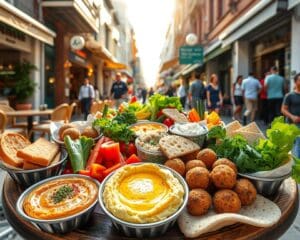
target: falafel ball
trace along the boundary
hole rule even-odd
[[[236,175],[238,171],[236,166],[235,163],[234,163],[228,159],[226,158],[221,158],[219,159],[215,162],[214,163],[212,167],[213,168],[214,168],[219,165],[226,165],[232,168],[235,171]]]
[[[166,161],[165,163],[165,167],[166,166],[174,170],[180,174],[180,175],[184,176],[186,169],[184,162],[180,159],[178,158],[174,158],[176,159],[171,159]]]
[[[236,184],[233,190],[237,193],[241,201],[241,204],[244,206],[250,205],[255,201],[257,193],[256,189],[252,183],[247,179],[239,179]]]
[[[217,155],[216,154],[212,149],[206,148],[204,149],[203,149],[197,154],[197,158],[198,160],[202,160],[205,164],[208,169],[212,169],[211,168],[213,164],[217,159]]]
[[[59,129],[58,133],[59,139],[63,140],[63,136],[62,134],[66,129],[71,128],[75,128],[76,126],[74,124],[70,123],[66,124],[63,124]]]
[[[194,189],[189,192],[187,207],[188,212],[192,215],[196,216],[200,216],[206,214],[211,206],[212,204],[212,199],[209,193],[206,191],[202,189]]]
[[[200,167],[196,167],[191,169],[186,173],[186,180],[188,185],[190,189],[199,188],[205,189],[208,187],[209,181],[209,172],[206,168]]]
[[[224,190],[220,190],[216,192],[213,198],[213,202],[214,208],[217,213],[237,213],[240,211],[241,207],[241,202],[238,196],[235,192],[231,190],[226,189]]]
[[[204,162],[200,160],[196,160],[198,159],[194,160],[191,160],[186,163],[186,171],[188,171],[193,168],[196,167],[201,167],[206,168],[206,166]]]
[[[70,128],[66,129],[65,131],[63,131],[62,135],[62,139],[64,139],[64,137],[68,135],[73,140],[78,139],[80,136],[80,131],[76,128]]]
[[[89,137],[90,138],[94,138],[98,137],[99,134],[98,134],[97,130],[90,126],[89,126],[85,128],[81,134],[83,136]]]
[[[233,169],[226,165],[218,165],[220,166],[216,166],[212,171],[211,170],[210,177],[214,185],[219,189],[232,189],[236,183],[236,179],[237,175],[234,171]]]

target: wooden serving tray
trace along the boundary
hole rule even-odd
[[[117,231],[112,225],[109,218],[103,213],[98,205],[86,227],[82,229],[78,229],[70,233],[62,235],[54,235],[40,231],[30,223],[19,217],[15,206],[18,198],[22,191],[12,179],[7,174],[3,187],[2,201],[6,217],[9,222],[12,226],[20,235],[26,239],[56,240],[67,239],[71,240],[110,239],[134,239],[126,237]],[[278,205],[282,212],[281,218],[277,224],[268,228],[261,228],[252,226],[245,224],[235,224],[210,233],[204,234],[196,239],[231,239],[229,240],[236,239],[278,239],[290,226],[296,217],[299,205],[298,194],[298,188],[296,182],[290,178],[284,181],[280,188],[278,193],[272,200]],[[183,235],[180,231],[177,224],[164,235],[157,238],[158,239],[184,239]]]

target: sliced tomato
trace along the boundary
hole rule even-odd
[[[128,143],[128,144],[124,142],[120,142],[120,150],[123,155],[127,157],[129,157],[133,154],[137,154],[137,150],[135,144],[132,142]]]
[[[119,143],[113,142],[114,141],[110,141],[102,144],[100,148],[100,153],[102,157],[102,163],[104,166],[109,168],[110,167],[118,163],[120,163],[121,159],[120,158],[120,148]]]
[[[74,173],[72,169],[70,168],[65,168],[65,170],[61,173],[64,174],[73,174]]]
[[[140,163],[141,162],[140,158],[135,155],[137,154],[132,154],[125,162],[127,163],[125,164]]]
[[[171,127],[174,123],[174,121],[170,118],[166,118],[163,122],[163,124],[167,126],[167,127]]]
[[[129,104],[133,103],[137,101],[137,97],[136,96],[132,96],[129,103],[131,103]]]

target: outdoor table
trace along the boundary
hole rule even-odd
[[[8,221],[19,234],[26,239],[39,239],[52,240],[68,239],[72,240],[77,239],[134,239],[126,237],[117,231],[112,225],[109,218],[102,212],[99,206],[97,206],[88,224],[83,229],[77,229],[72,232],[63,235],[51,234],[42,231],[38,229],[30,223],[21,218],[16,211],[16,202],[22,191],[18,185],[7,175],[3,186],[2,201],[5,214]],[[278,223],[271,227],[267,228],[261,228],[239,223],[223,228],[219,230],[202,235],[198,239],[266,239],[277,239],[291,226],[297,214],[299,205],[298,194],[298,188],[296,182],[290,178],[284,181],[279,190],[276,196],[274,196],[273,200],[280,208],[282,212],[282,216]],[[164,235],[156,238],[157,239],[183,239],[184,237],[176,224],[175,226]]]
[[[6,112],[7,117],[17,117],[15,118],[22,117],[26,117],[27,119],[27,129],[28,133],[29,133],[33,126],[33,117],[36,116],[48,116],[52,114],[53,113],[53,109],[49,109],[43,110],[33,109],[35,110],[24,110],[10,111]]]

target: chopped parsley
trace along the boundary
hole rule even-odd
[[[66,199],[66,198],[70,198],[72,197],[74,193],[74,189],[70,186],[69,185],[65,185],[61,187],[51,196],[53,197],[51,197],[54,203],[55,204],[56,204]]]

